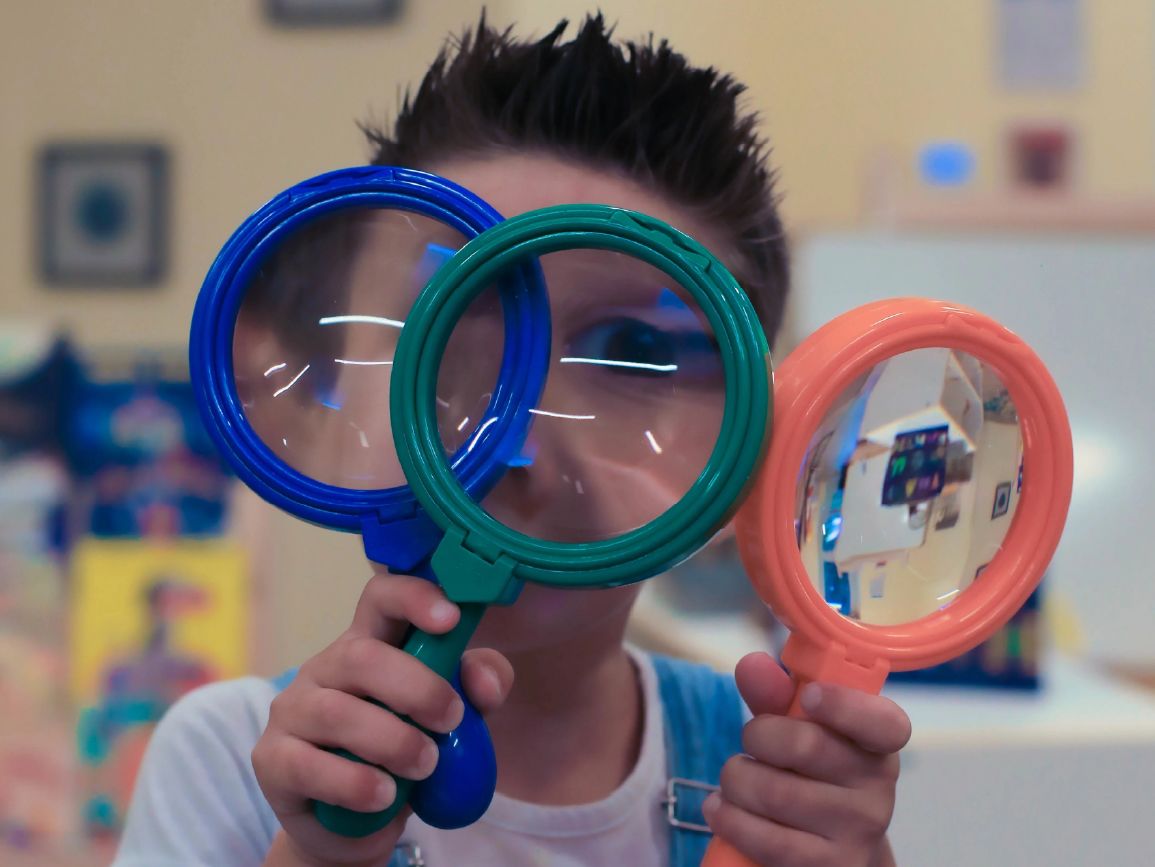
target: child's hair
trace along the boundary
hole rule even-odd
[[[421,168],[446,158],[519,150],[539,150],[619,172],[726,229],[739,258],[735,274],[753,301],[770,339],[780,327],[789,282],[787,244],[777,208],[773,174],[767,166],[768,147],[757,131],[757,116],[738,106],[744,86],[713,68],[695,68],[665,41],[615,42],[601,15],[587,17],[571,42],[559,42],[569,22],[562,20],[546,37],[527,42],[489,27],[483,12],[477,27],[446,43],[414,94],[406,93],[391,133],[382,128],[366,126],[374,164]]]

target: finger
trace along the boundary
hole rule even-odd
[[[446,598],[443,591],[430,581],[411,576],[387,574],[376,574],[368,581],[357,604],[348,635],[368,636],[396,645],[402,641],[410,623],[430,634],[440,634],[446,632],[458,622],[459,608]]]
[[[765,714],[785,714],[794,694],[794,684],[790,677],[769,654],[759,652],[748,654],[740,660],[735,670],[735,678],[740,693],[754,715]]]
[[[306,678],[299,683],[302,690],[318,686],[376,700],[396,713],[409,717],[422,726],[434,732],[448,732],[459,725],[464,714],[464,706],[460,697],[449,683],[411,655],[373,638],[347,638],[335,643],[308,663]],[[278,699],[284,698],[284,704],[295,702],[298,695],[293,683]],[[291,722],[284,726],[291,731]]]
[[[438,749],[430,737],[395,714],[354,696],[335,690],[319,688],[311,691],[305,700],[307,705],[291,735],[319,746],[344,749],[369,762],[386,768],[399,776],[414,780],[424,779],[432,773],[438,761]]]
[[[766,765],[794,772],[805,777],[839,785],[853,785],[859,781],[886,775],[887,757],[869,752],[814,721],[767,715],[750,720],[742,729],[743,752]]]
[[[514,674],[513,667],[506,657],[497,651],[489,648],[479,648],[467,651],[462,661],[462,683],[466,693],[472,703],[483,715],[492,712],[502,705],[508,696],[513,684]]]
[[[893,800],[881,796],[873,789],[847,788],[803,777],[791,772],[763,764],[747,756],[736,756],[727,762],[722,771],[720,781],[722,795],[726,801],[756,816],[834,841],[853,835],[881,832],[888,825],[893,807]]]
[[[911,736],[911,723],[905,712],[890,699],[846,687],[829,684],[811,683],[805,687],[800,698],[803,708],[811,720],[833,730],[865,749],[878,754],[896,753],[907,744]]]
[[[282,736],[270,742],[259,741],[252,754],[252,763],[262,790],[272,809],[280,816],[310,812],[312,799],[360,812],[378,812],[389,806],[396,797],[396,785],[389,775],[370,765],[355,763],[293,736]]]
[[[801,867],[805,865],[831,864],[837,863],[832,845],[823,838],[798,829],[781,825],[759,817],[729,802],[715,793],[706,799],[702,809],[707,823],[713,831],[757,864],[779,867]]]

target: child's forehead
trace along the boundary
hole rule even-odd
[[[460,157],[435,164],[428,168],[480,195],[507,218],[543,207],[564,204],[602,204],[639,211],[662,220],[697,239],[724,261],[730,257],[735,242],[711,222],[693,209],[674,202],[656,188],[646,186],[617,169],[599,166],[546,153],[514,151],[482,156]]]

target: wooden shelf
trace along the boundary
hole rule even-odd
[[[943,191],[897,196],[874,202],[867,209],[864,220],[869,226],[908,230],[943,230],[1053,232],[1089,232],[1094,233],[1155,235],[1155,197],[1088,198],[1064,192],[1002,195]]]

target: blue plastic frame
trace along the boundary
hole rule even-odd
[[[372,207],[407,210],[439,221],[471,238],[502,221],[501,215],[473,193],[434,174],[397,167],[355,167],[329,172],[293,185],[247,218],[225,244],[207,274],[195,306],[190,335],[190,373],[199,409],[211,437],[240,478],[264,500],[306,521],[333,529],[362,533],[368,558],[400,571],[417,568],[428,557],[442,533],[426,516],[407,485],[375,490],[356,490],[320,483],[293,469],[266,447],[245,419],[235,388],[232,357],[235,319],[251,277],[274,248],[287,236],[306,223],[339,209]],[[500,372],[488,414],[497,418],[468,450],[457,453],[451,463],[466,490],[479,495],[505,471],[505,461],[516,455],[524,438],[528,406],[534,406],[544,384],[549,355],[550,325],[548,302],[540,272],[525,269],[501,287],[507,337]]]

